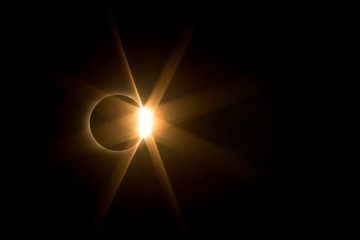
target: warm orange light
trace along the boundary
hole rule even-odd
[[[139,118],[139,133],[142,139],[146,137],[151,133],[153,122],[153,117],[151,111],[147,108],[140,108],[138,116]]]

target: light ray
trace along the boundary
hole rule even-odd
[[[83,128],[65,137],[59,138],[55,141],[49,142],[44,148],[45,154],[56,153],[55,155],[59,157],[63,162],[78,158],[96,151],[98,150],[93,146],[97,144],[91,133],[89,121],[92,110],[100,99],[110,94],[101,90],[82,80],[64,72],[60,72],[59,75],[61,77],[62,89],[66,90],[64,102],[69,102],[73,105],[78,105],[82,112],[78,112],[85,117],[81,120],[84,121]],[[56,110],[54,117],[57,119],[68,115],[68,108],[61,106]],[[54,129],[57,129],[64,125],[64,121],[57,121],[57,124],[62,124],[59,126],[54,124]],[[74,102],[73,99],[79,99],[77,95],[84,96],[88,99],[81,100]],[[89,139],[93,139],[94,144],[84,144],[85,142],[89,142]],[[73,122],[68,122],[68,118],[66,123],[68,126],[73,124]],[[89,104],[90,101],[93,104]]]
[[[161,111],[166,117],[166,121],[173,123],[179,123],[201,115],[215,110],[230,104],[234,102],[238,102],[244,99],[248,98],[254,94],[254,90],[253,87],[244,84],[241,86],[232,82],[226,82],[224,83],[204,90],[166,103],[161,104],[159,107]]]
[[[186,235],[186,230],[185,223],[183,219],[181,211],[175,195],[169,179],[165,168],[162,161],[161,156],[159,152],[155,141],[153,136],[149,135],[148,137],[144,139],[148,149],[155,168],[156,172],[158,175],[163,188],[169,195],[168,194],[169,199],[169,203],[175,216],[183,230]]]
[[[99,228],[106,214],[121,183],[136,152],[139,146],[139,142],[132,148],[127,150],[128,156],[122,157],[122,161],[118,161],[118,162],[113,172],[108,184],[105,188],[103,193],[96,208],[94,216],[93,227],[94,235]]]
[[[177,151],[195,160],[200,161],[204,164],[212,167],[236,179],[239,178],[251,178],[260,173],[260,169],[255,168],[247,162],[219,146],[210,142],[162,120],[161,123],[163,126],[163,132],[160,134],[153,133],[158,141],[165,146]]]
[[[112,146],[123,143],[128,141],[133,140],[138,138],[138,127],[136,124],[132,125],[131,126],[130,122],[135,122],[137,118],[137,113],[133,113],[135,114],[130,114],[127,116],[122,117],[112,121],[109,121],[101,125],[94,127],[94,131],[95,130],[99,132],[107,132],[108,134],[107,139],[102,139],[102,144],[106,146]],[[115,134],[114,134],[108,130],[109,128],[113,130],[116,129],[116,126],[120,126],[117,132],[122,130],[121,125],[125,125],[124,123],[128,124],[125,127],[129,128],[129,131],[125,131],[121,132],[121,142],[117,135],[119,133]]]
[[[127,72],[136,95],[137,100],[142,108],[142,103],[132,74],[126,55],[122,44],[116,27],[114,20],[112,16],[111,11],[109,7],[107,7],[108,11],[108,15],[111,28],[112,29],[115,40],[120,52],[120,54],[124,62]]]
[[[180,62],[191,39],[195,29],[195,24],[185,31],[178,41],[165,66],[163,69],[157,82],[145,106],[155,111],[159,104],[172,78],[176,70],[178,65]]]

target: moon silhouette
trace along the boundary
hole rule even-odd
[[[107,149],[115,151],[122,151],[131,148],[137,144],[141,139],[139,132],[138,114],[140,107],[139,103],[130,97],[123,95],[112,95],[102,99],[94,108],[90,117],[90,126],[91,132],[95,140],[102,146]]]

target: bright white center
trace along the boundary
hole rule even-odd
[[[149,109],[145,108],[140,108],[139,113],[139,131],[140,135],[142,138],[146,137],[151,133],[152,125],[152,115]]]

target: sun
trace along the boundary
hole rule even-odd
[[[138,114],[139,126],[139,134],[141,138],[145,138],[149,136],[152,130],[153,122],[153,117],[151,111],[147,108],[140,107]]]

